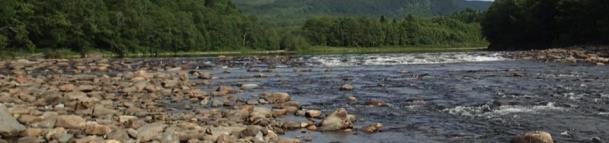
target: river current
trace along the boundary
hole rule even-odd
[[[609,136],[609,66],[597,66],[585,64],[562,64],[504,58],[501,53],[483,52],[459,52],[453,53],[372,54],[368,55],[309,55],[293,56],[289,58],[266,57],[202,58],[173,58],[149,61],[154,62],[188,61],[194,63],[193,69],[212,71],[216,79],[211,84],[200,88],[207,90],[212,90],[219,85],[228,85],[237,86],[250,83],[258,84],[261,88],[246,91],[235,95],[243,100],[256,99],[259,93],[271,91],[282,91],[288,93],[307,108],[329,112],[337,108],[345,108],[357,117],[356,128],[377,122],[385,126],[379,133],[369,134],[357,131],[351,132],[311,132],[291,131],[284,135],[291,137],[310,137],[313,142],[478,142],[509,142],[512,136],[531,130],[542,130],[550,132],[557,142],[588,142],[595,138],[607,141]],[[365,106],[365,101],[370,99],[381,99],[388,103],[382,106]],[[352,91],[339,91],[342,84],[351,84],[356,88]],[[346,99],[350,96],[358,97],[358,102],[351,103]],[[306,120],[298,117],[285,117],[286,120]]]

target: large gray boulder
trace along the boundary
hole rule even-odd
[[[25,127],[21,124],[12,116],[10,114],[7,109],[4,105],[0,105],[0,134],[7,136],[10,136],[15,135],[24,130],[25,130]]]

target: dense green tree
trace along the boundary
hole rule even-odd
[[[471,43],[484,41],[480,32],[480,26],[475,22],[469,21],[472,19],[463,19],[467,21],[449,16],[430,18],[424,18],[416,17],[411,15],[401,20],[394,20],[390,22],[382,18],[376,19],[361,17],[354,18],[350,17],[335,18],[331,17],[313,18],[306,21],[302,29],[304,37],[313,45],[332,46],[365,47],[394,46],[433,44]]]
[[[609,13],[609,2],[605,0],[496,0],[489,9],[482,23],[484,36],[491,42],[490,49],[499,50],[509,50],[532,49],[547,48],[557,46],[567,46],[585,44],[607,44],[609,41],[609,18],[606,13]]]
[[[254,18],[241,15],[234,5],[230,0],[127,0],[101,0],[97,1],[85,0],[72,0],[68,1],[60,0],[31,1],[19,0],[1,0],[0,5],[0,47],[32,52],[65,49],[84,54],[91,51],[111,51],[121,56],[131,53],[143,53],[155,55],[161,52],[170,52],[236,49],[244,48],[273,50],[279,48],[279,38],[276,32],[267,25]]]
[[[307,48],[311,46],[304,37],[300,34],[293,33],[289,33],[284,36],[283,37],[280,44],[280,48],[284,50],[295,51],[297,51],[302,49]]]
[[[28,19],[26,18],[33,15],[33,4],[22,1],[10,0],[4,0],[0,2],[0,37],[4,37],[2,41],[3,48],[9,48],[12,50],[23,50],[30,51],[36,48],[32,41],[28,37],[29,32],[27,28]]]
[[[377,17],[384,16],[387,18],[398,18],[406,16],[410,14],[420,16],[435,16],[448,15],[454,12],[469,8],[477,10],[485,10],[492,3],[481,1],[457,0],[233,0],[241,10],[248,14],[258,16],[267,21],[282,26],[299,25],[305,22],[307,19],[319,16],[362,16]]]

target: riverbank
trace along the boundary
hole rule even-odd
[[[318,131],[338,131],[351,132],[353,128],[354,116],[342,108],[323,112],[318,109],[302,107],[300,102],[293,99],[291,94],[283,91],[268,91],[257,93],[250,92],[251,90],[260,89],[260,85],[251,83],[228,83],[220,85],[211,85],[219,80],[220,75],[198,68],[209,66],[204,62],[180,60],[162,61],[147,61],[139,59],[119,60],[96,59],[54,60],[22,60],[0,61],[0,120],[0,142],[100,142],[113,143],[122,142],[126,143],[139,142],[203,142],[276,142],[295,143],[312,138],[292,138],[281,136],[285,132],[293,130]],[[306,117],[310,120],[287,120],[279,118],[286,115]],[[252,93],[248,100],[239,99],[236,94]],[[376,132],[378,128],[367,131]]]
[[[146,53],[129,53],[124,56],[130,58],[149,57],[195,57],[218,56],[233,56],[256,55],[300,55],[305,54],[309,55],[330,54],[363,54],[386,53],[401,53],[424,52],[455,52],[478,51],[484,50],[486,47],[486,43],[479,43],[475,44],[465,44],[443,45],[425,45],[401,47],[335,47],[315,46],[291,51],[285,50],[270,50],[272,51],[246,49],[219,51],[204,51],[182,52],[166,52],[154,54]],[[39,59],[43,58],[54,59],[74,59],[86,57],[101,57],[108,58],[119,57],[119,55],[105,51],[90,52],[84,55],[63,49],[62,50],[37,52],[32,53],[26,52],[7,52],[0,54],[0,59],[18,59],[22,58],[31,59]]]

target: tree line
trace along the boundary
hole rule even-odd
[[[411,15],[401,19],[390,19],[383,17],[376,19],[365,17],[322,17],[310,19],[306,21],[302,29],[302,34],[312,45],[350,47],[367,47],[390,46],[424,45],[437,44],[476,43],[485,42],[480,32],[479,20],[481,19],[482,13],[474,10],[469,9],[464,11],[458,12],[450,16],[441,16],[429,18],[412,16]]]
[[[511,50],[534,49],[557,47],[563,47],[579,45],[594,45],[609,44],[609,1],[605,0],[496,0],[488,10],[482,23],[484,35],[491,44],[490,49],[495,50]]]
[[[194,51],[202,51],[236,49],[242,48],[271,50],[279,48],[279,35],[269,26],[253,17],[243,16],[230,0],[90,0],[47,0],[41,1],[19,0],[1,0],[0,5],[0,52],[14,51],[38,52],[43,51],[60,51],[64,50],[82,53],[93,51],[109,51],[121,56],[130,53],[138,53],[157,54],[161,52]]]
[[[480,33],[479,21],[482,14],[475,10],[467,10],[446,16],[427,17],[407,16],[402,18],[344,17],[321,17],[308,19],[300,28],[280,28],[274,27],[252,16],[244,16],[230,0],[100,0],[96,1],[86,0],[47,0],[41,1],[19,0],[1,0],[0,5],[0,56],[9,53],[21,52],[30,53],[43,53],[60,56],[65,53],[85,55],[90,52],[106,52],[121,56],[132,54],[141,54],[153,56],[163,53],[204,51],[251,50],[271,50],[284,49],[293,50],[313,46],[362,47],[396,46],[485,42]]]

